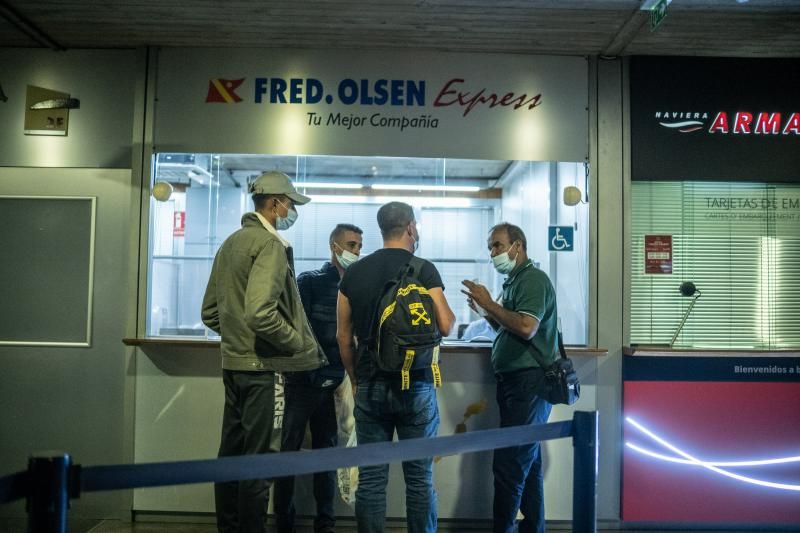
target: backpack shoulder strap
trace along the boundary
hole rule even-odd
[[[379,320],[383,310],[382,305],[385,296],[389,287],[395,284],[399,281],[409,268],[411,261],[403,264],[395,275],[384,283],[372,312],[370,335],[366,342],[367,347],[374,348],[376,344],[379,332],[378,330]],[[412,257],[412,260],[417,258]]]
[[[425,265],[425,261],[417,256],[412,256],[406,265],[413,268],[413,274],[418,280],[422,270]]]

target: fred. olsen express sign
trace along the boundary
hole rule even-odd
[[[370,79],[342,79],[330,90],[326,90],[325,84],[321,80],[313,78],[268,78],[263,77],[253,79],[253,87],[248,93],[256,104],[319,104],[369,107],[394,109],[413,108],[423,109],[427,107],[428,89],[426,80]],[[502,93],[491,92],[485,87],[469,87],[465,79],[455,78],[449,80],[437,91],[431,103],[433,108],[455,106],[466,116],[477,106],[484,106],[488,108],[503,107],[532,110],[541,103],[542,93],[530,95],[511,91]],[[387,128],[437,128],[440,120],[433,115],[423,113],[416,115],[400,114],[388,112],[356,113],[308,111],[306,115],[308,126],[335,126],[347,129],[369,126]],[[234,80],[210,79],[206,102],[229,103],[241,102],[242,98],[235,92],[246,82],[245,78]]]
[[[588,144],[588,73],[586,59],[562,57],[365,52],[279,51],[237,50],[225,54],[211,50],[165,50],[159,51],[155,130],[157,151],[294,154],[367,155],[580,161],[586,160]]]
[[[774,182],[800,182],[800,91],[800,60],[697,58],[637,58],[631,60],[631,109],[632,179],[637,180],[696,180]]]

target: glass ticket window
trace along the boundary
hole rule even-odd
[[[421,240],[417,255],[434,262],[442,277],[446,295],[459,323],[449,340],[472,340],[463,336],[481,319],[470,310],[460,289],[462,279],[478,280],[499,296],[504,278],[493,270],[487,248],[488,230],[502,220],[521,226],[527,236],[529,257],[550,276],[557,290],[560,316],[567,344],[586,344],[588,292],[588,205],[565,206],[561,200],[562,189],[568,185],[586,188],[584,163],[570,163],[430,158],[160,153],[154,157],[151,208],[147,337],[180,337],[204,339],[215,335],[200,322],[201,302],[216,251],[225,239],[240,227],[241,215],[253,209],[247,185],[264,171],[279,170],[289,175],[300,192],[313,198],[309,204],[298,206],[299,221],[281,235],[293,244],[296,273],[318,268],[331,258],[327,239],[337,223],[355,224],[364,231],[362,257],[383,246],[376,218],[379,207],[389,201],[403,201],[414,206]],[[574,241],[572,250],[549,251],[548,226],[571,227]]]
[[[669,345],[682,348],[765,350],[797,348],[800,343],[800,185],[787,183],[672,181],[638,181],[632,183],[632,221],[631,342],[646,345]]]

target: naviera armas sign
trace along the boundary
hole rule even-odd
[[[777,112],[764,112],[738,111],[731,113],[726,111],[708,112],[656,111],[654,117],[662,127],[682,133],[690,133],[698,131],[704,131],[710,134],[757,135],[800,135],[800,112],[783,113]]]
[[[631,176],[633,180],[784,182],[800,183],[800,79],[800,59],[762,59],[674,57],[633,57],[630,63]]]

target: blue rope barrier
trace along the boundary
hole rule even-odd
[[[572,436],[573,421],[564,421],[535,426],[521,426],[477,431],[445,437],[412,439],[360,445],[352,448],[331,448],[307,451],[274,453],[188,461],[81,467],[79,490],[88,492],[173,485],[255,479],[266,479],[334,470],[344,467],[376,465],[435,456],[454,455],[495,449]],[[27,471],[0,478],[0,504],[26,497],[28,489]]]
[[[26,470],[0,478],[0,504],[17,500],[23,498],[27,495],[28,485],[28,477]]]
[[[400,441],[366,444],[350,448],[329,448],[310,451],[289,452],[217,458],[219,459],[128,465],[83,467],[81,474],[81,490],[87,492],[170,485],[255,479],[266,479],[328,471],[343,467],[376,465],[435,456],[452,455],[520,445],[533,442],[572,436],[572,420],[536,426],[523,426],[479,431],[443,437],[410,439]]]
[[[81,491],[99,491],[170,485],[279,477],[325,471],[343,467],[374,465],[441,455],[452,455],[501,448],[571,436],[574,448],[573,528],[576,533],[596,533],[596,497],[598,452],[597,445],[598,413],[576,411],[571,421],[532,426],[518,426],[436,438],[411,439],[398,442],[366,444],[352,448],[331,448],[322,450],[230,457],[208,460],[87,467],[73,466],[69,454],[30,457],[27,471],[0,478],[0,504],[27,496],[29,516],[28,530],[33,533],[66,533],[68,503],[70,498],[79,497]]]

